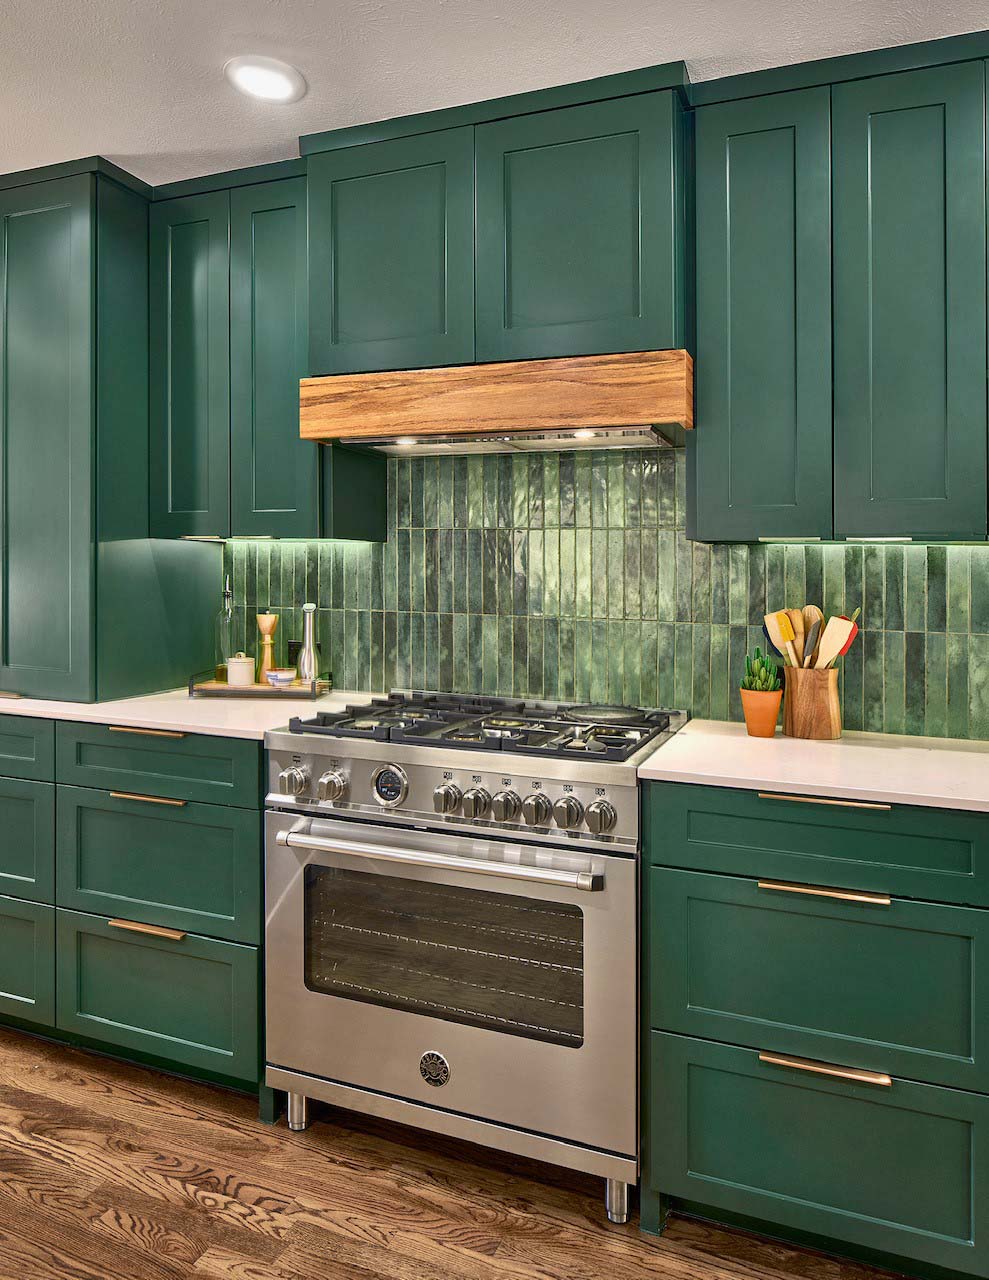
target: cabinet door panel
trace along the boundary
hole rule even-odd
[[[970,63],[875,78],[837,86],[833,90],[835,414],[835,531],[838,536],[986,537],[986,248],[984,85],[983,64]]]
[[[465,363],[474,359],[473,305],[473,129],[466,127],[309,156],[310,374],[421,367]]]
[[[4,776],[51,782],[54,778],[54,745],[55,721],[25,716],[0,714],[0,772]]]
[[[41,902],[54,902],[54,847],[55,787],[50,783],[0,778],[0,889],[4,894]]]
[[[226,535],[229,531],[230,372],[229,367],[229,192],[216,192],[152,204],[150,212],[151,426],[151,537],[194,535]]]
[[[2,598],[0,602],[0,688],[33,696],[85,700],[94,696],[91,609],[93,577],[92,457],[94,316],[93,179],[87,175],[0,192],[0,485],[2,489]]]
[[[299,438],[299,380],[306,372],[308,339],[307,308],[306,179],[296,178],[234,189],[231,193],[230,300],[231,423],[231,528],[234,535],[318,537],[318,446]]]
[[[51,1027],[55,1020],[55,909],[51,906],[0,896],[0,1013],[28,1022]]]
[[[831,342],[829,90],[816,88],[699,109],[696,118],[697,293],[696,430],[688,441],[693,457],[695,507],[692,532],[705,541],[794,536],[830,537],[832,525],[831,460]]]
[[[477,359],[487,361],[682,347],[681,272],[678,256],[679,108],[672,92],[660,92],[524,116],[479,126],[476,133],[477,181]]]

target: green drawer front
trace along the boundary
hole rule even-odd
[[[891,1087],[855,1083],[761,1062],[755,1051],[654,1032],[650,1044],[650,1096],[656,1100],[646,1151],[648,1184],[656,1191],[804,1231],[984,1277],[989,1263],[989,1097],[893,1079]]]
[[[178,1065],[187,1065],[253,1083],[259,1076],[259,952],[254,948],[187,934],[178,941],[119,929],[100,917],[59,909],[57,913],[57,1024],[60,1029],[128,1049],[150,1053]]]
[[[979,910],[894,899],[887,906],[821,898],[762,888],[753,880],[653,868],[647,881],[645,947],[652,1027],[814,1058],[838,1058],[845,1064],[928,1082],[989,1092],[989,914]]]
[[[259,742],[193,734],[175,736],[111,726],[61,722],[57,726],[56,751],[57,781],[61,783],[257,809],[260,805],[260,746]]]
[[[54,777],[54,721],[11,715],[0,715],[0,775],[40,781],[51,781]]]
[[[60,787],[58,797],[57,854],[57,901],[59,906],[128,918],[247,943],[260,942],[261,880],[260,813],[247,810],[184,802],[178,805],[131,799],[82,788]]]
[[[53,1026],[55,1017],[55,984],[54,961],[55,912],[53,907],[0,896],[0,1013],[34,1023]]]
[[[644,837],[648,860],[654,864],[871,891],[964,905],[989,906],[989,815],[923,807],[859,808],[824,802],[767,798],[754,791],[669,783],[646,784],[643,805]]]
[[[0,873],[0,891],[11,896],[49,903],[54,901],[54,828],[55,788],[53,784],[16,779],[0,778]]]

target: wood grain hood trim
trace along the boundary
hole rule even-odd
[[[303,439],[320,441],[345,440],[361,444],[398,438],[461,437],[466,440],[494,433],[504,435],[589,428],[606,429],[675,424],[687,429],[693,428],[693,358],[683,349],[467,365],[406,371],[335,375],[300,380],[300,434]],[[606,434],[598,443],[606,446]]]

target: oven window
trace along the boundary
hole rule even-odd
[[[313,991],[566,1046],[579,1047],[583,1041],[583,915],[577,906],[349,870],[311,866],[305,871],[305,984]]]

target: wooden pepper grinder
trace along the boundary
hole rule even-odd
[[[267,684],[266,673],[275,667],[273,647],[273,639],[279,618],[277,614],[271,613],[263,613],[256,616],[257,623],[262,640],[262,645],[258,671],[258,683]]]

